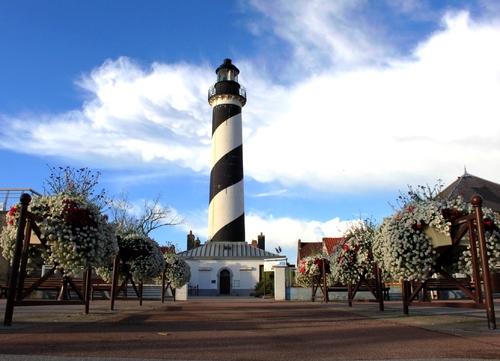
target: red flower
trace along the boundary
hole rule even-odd
[[[16,210],[17,212],[17,208],[13,206],[12,206],[9,211],[8,215],[11,216],[15,216]]]
[[[81,208],[78,205],[75,201],[68,199],[64,199],[62,202],[65,204],[61,216],[62,219],[73,228],[82,228],[86,226],[97,227],[97,222],[91,218],[91,213],[89,210]]]
[[[423,227],[422,223],[418,222],[420,223],[413,223],[411,224],[411,228],[415,230],[421,230]]]
[[[485,231],[490,233],[494,231],[494,230],[498,230],[498,229],[495,224],[491,219],[487,218],[485,218],[484,221]]]
[[[458,211],[459,210],[446,208],[447,209],[443,209],[441,212],[443,216],[446,221],[452,221],[460,217],[460,212]]]

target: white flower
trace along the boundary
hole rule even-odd
[[[119,240],[120,256],[123,263],[121,266],[126,268],[121,270],[121,279],[130,273],[135,282],[146,283],[151,281],[161,275],[165,268],[165,261],[159,247],[158,243],[146,235],[134,233],[124,237]],[[106,266],[97,268],[97,273],[104,279],[108,281],[112,281],[112,268],[109,264]]]
[[[370,220],[352,223],[348,228],[344,234],[343,239],[340,243],[336,245],[330,258],[332,282],[339,282],[343,284],[354,283],[358,282],[362,274],[368,279],[373,278],[374,274],[373,262],[372,245],[375,229],[374,223]]]
[[[169,253],[165,253],[164,256],[166,264],[165,271],[166,278],[173,288],[180,288],[189,282],[191,277],[191,273],[189,264],[185,261],[180,259],[176,254]]]
[[[326,271],[328,275],[330,272],[330,261],[328,257],[324,254],[320,255],[313,255],[303,258],[299,263],[297,271],[295,277],[296,283],[303,287],[311,287],[313,283],[314,277],[320,275],[320,265],[322,268],[322,263],[326,263],[325,264]],[[331,277],[326,277],[327,281],[327,284],[331,284]]]
[[[42,249],[42,256],[46,264],[52,264],[64,269],[65,273],[71,275],[83,268],[102,265],[111,262],[118,250],[114,229],[110,226],[95,205],[82,197],[61,193],[50,196],[42,196],[33,198],[29,207],[29,211],[43,219],[38,225],[43,237],[46,241],[47,248]],[[1,236],[2,244],[6,258],[12,260],[18,215],[21,205],[18,203],[13,206],[14,211],[7,215],[7,225],[4,229]],[[89,223],[92,225],[91,230],[82,231]]]
[[[422,281],[428,279],[435,271],[434,266],[439,255],[433,247],[431,238],[423,232],[426,226],[433,227],[437,232],[450,236],[451,221],[472,212],[472,206],[464,202],[462,198],[446,200],[425,199],[414,197],[404,204],[401,210],[397,211],[392,217],[384,219],[376,232],[373,247],[374,256],[380,268],[397,280],[413,280]],[[491,255],[488,260],[491,270],[500,260],[493,251],[500,245],[500,234],[498,230],[498,220],[491,210],[483,208],[485,222],[492,225],[486,229],[487,248]],[[457,272],[472,274],[470,246],[455,249],[458,253],[458,259],[452,259],[443,265],[450,273]]]

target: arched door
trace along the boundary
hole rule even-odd
[[[226,269],[225,269],[220,272],[220,290],[219,290],[221,295],[228,294],[230,294],[230,272]]]

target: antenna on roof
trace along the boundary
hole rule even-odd
[[[464,166],[464,175],[468,174],[467,173],[467,170],[465,164]]]

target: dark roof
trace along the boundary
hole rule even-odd
[[[208,242],[203,245],[177,254],[183,259],[261,259],[279,257],[283,257],[285,256],[272,253],[252,246],[244,242]]]
[[[236,72],[237,76],[239,73],[239,69],[233,64],[231,59],[224,59],[224,62],[217,68],[215,72],[216,74],[218,73],[220,69],[232,69]]]
[[[455,181],[452,183],[440,193],[440,197],[446,199],[453,199],[461,196],[466,202],[470,202],[471,197],[475,195],[480,195],[483,199],[483,206],[487,207],[496,212],[500,212],[500,184],[495,183],[475,176],[466,172]]]

